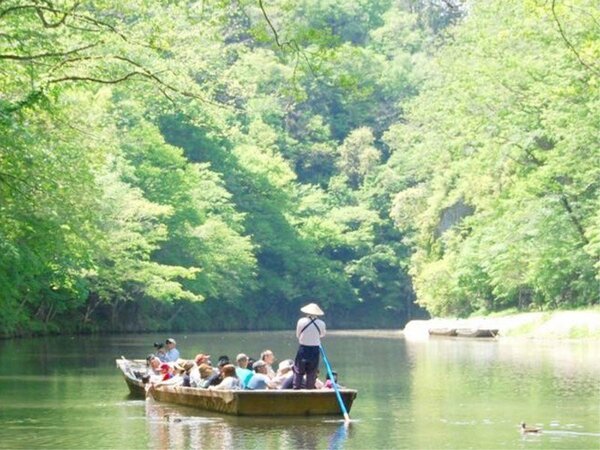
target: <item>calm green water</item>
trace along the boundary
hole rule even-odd
[[[114,364],[116,356],[143,357],[152,349],[152,343],[168,336],[141,335],[13,340],[0,342],[0,448],[121,449],[172,449],[188,448],[223,449],[600,449],[600,344],[590,342],[566,343],[544,343],[438,339],[425,342],[410,342],[393,333],[331,333],[324,342],[330,359],[340,374],[340,383],[358,389],[359,394],[350,415],[354,421],[347,430],[337,418],[242,418],[223,416],[157,402],[129,399],[126,387]],[[209,352],[214,360],[223,353],[233,357],[241,351],[256,356],[265,348],[271,348],[279,359],[294,357],[296,346],[292,333],[269,333],[176,335],[182,355],[190,357],[199,352]],[[543,426],[544,434],[522,437],[517,428],[521,420]]]

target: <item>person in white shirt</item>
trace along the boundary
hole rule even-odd
[[[236,390],[241,388],[240,381],[236,375],[236,368],[232,364],[228,364],[222,367],[222,372],[223,380],[219,384],[215,386],[210,386],[209,389],[220,390]]]
[[[267,349],[262,352],[260,356],[260,359],[265,362],[267,370],[267,375],[270,379],[274,378],[276,374],[272,366],[275,360],[275,358],[274,354],[271,350]]]
[[[287,359],[280,362],[278,367],[278,371],[272,381],[277,389],[287,389],[291,388],[293,379],[293,371],[294,361],[290,359]]]
[[[160,386],[177,386],[183,384],[183,377],[182,375],[184,371],[183,367],[176,365],[171,366],[167,363],[162,363],[160,367],[163,375],[160,380],[151,381],[145,386],[146,392]]]
[[[299,310],[307,315],[297,321],[296,334],[299,341],[299,348],[295,359],[293,371],[294,371],[293,384],[293,389],[302,389],[304,375],[306,377],[306,389],[314,389],[320,360],[320,339],[325,336],[326,330],[325,322],[317,317],[325,314],[318,305],[314,303],[310,303]]]
[[[147,359],[147,369],[149,375],[158,377],[159,376],[162,378],[161,368],[160,370],[161,363],[160,358],[155,355],[149,355]]]

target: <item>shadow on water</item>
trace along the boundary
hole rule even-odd
[[[316,417],[289,418],[273,417],[247,417],[225,416],[182,406],[163,404],[148,398],[145,404],[149,442],[149,448],[158,449],[197,448],[223,449],[240,448],[279,448],[311,450],[321,449],[342,450],[351,432],[351,426],[330,418]]]

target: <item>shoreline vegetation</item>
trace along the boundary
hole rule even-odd
[[[376,331],[382,336],[402,336],[410,340],[424,340],[430,338],[428,331],[431,328],[443,328],[486,329],[499,330],[496,339],[570,340],[600,340],[600,307],[574,310],[561,310],[517,313],[505,312],[494,313],[487,316],[474,316],[467,318],[448,318],[436,317],[429,319],[417,319],[407,322],[403,329],[383,328]],[[358,328],[354,329],[345,327],[341,329],[329,329],[329,334],[335,335],[346,334],[350,331],[353,335],[362,334],[372,336],[374,329]],[[208,332],[243,332],[282,331],[281,328],[266,330],[204,330]],[[39,335],[0,336],[0,340],[7,339],[47,336],[52,334]],[[140,330],[136,333],[152,333],[156,330]],[[122,331],[113,331],[102,334],[122,334]],[[76,333],[76,335],[83,335],[91,333]]]
[[[600,32],[597,0],[551,2],[512,0],[297,1],[263,2],[1,1],[0,76],[0,337],[96,333],[228,331],[289,329],[303,305],[315,301],[325,308],[331,329],[397,329],[412,319],[497,314],[503,328],[507,312],[593,309],[600,304],[600,74]],[[542,314],[509,332],[595,336],[597,328],[578,321],[566,331]]]
[[[506,315],[475,316],[466,319],[450,318],[434,318],[427,320],[415,320],[408,322],[403,331],[406,339],[422,339],[430,337],[428,333],[429,328],[465,328],[498,329],[498,338],[557,339],[595,339],[600,340],[600,308],[577,310],[561,310],[542,312],[517,313]]]

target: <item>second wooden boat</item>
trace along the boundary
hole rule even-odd
[[[436,327],[434,328],[430,328],[429,327],[428,332],[430,336],[456,336],[457,332],[456,328],[440,327]]]
[[[460,328],[456,330],[456,335],[460,337],[488,338],[492,338],[497,336],[499,331],[498,329],[491,329],[469,328]]]

